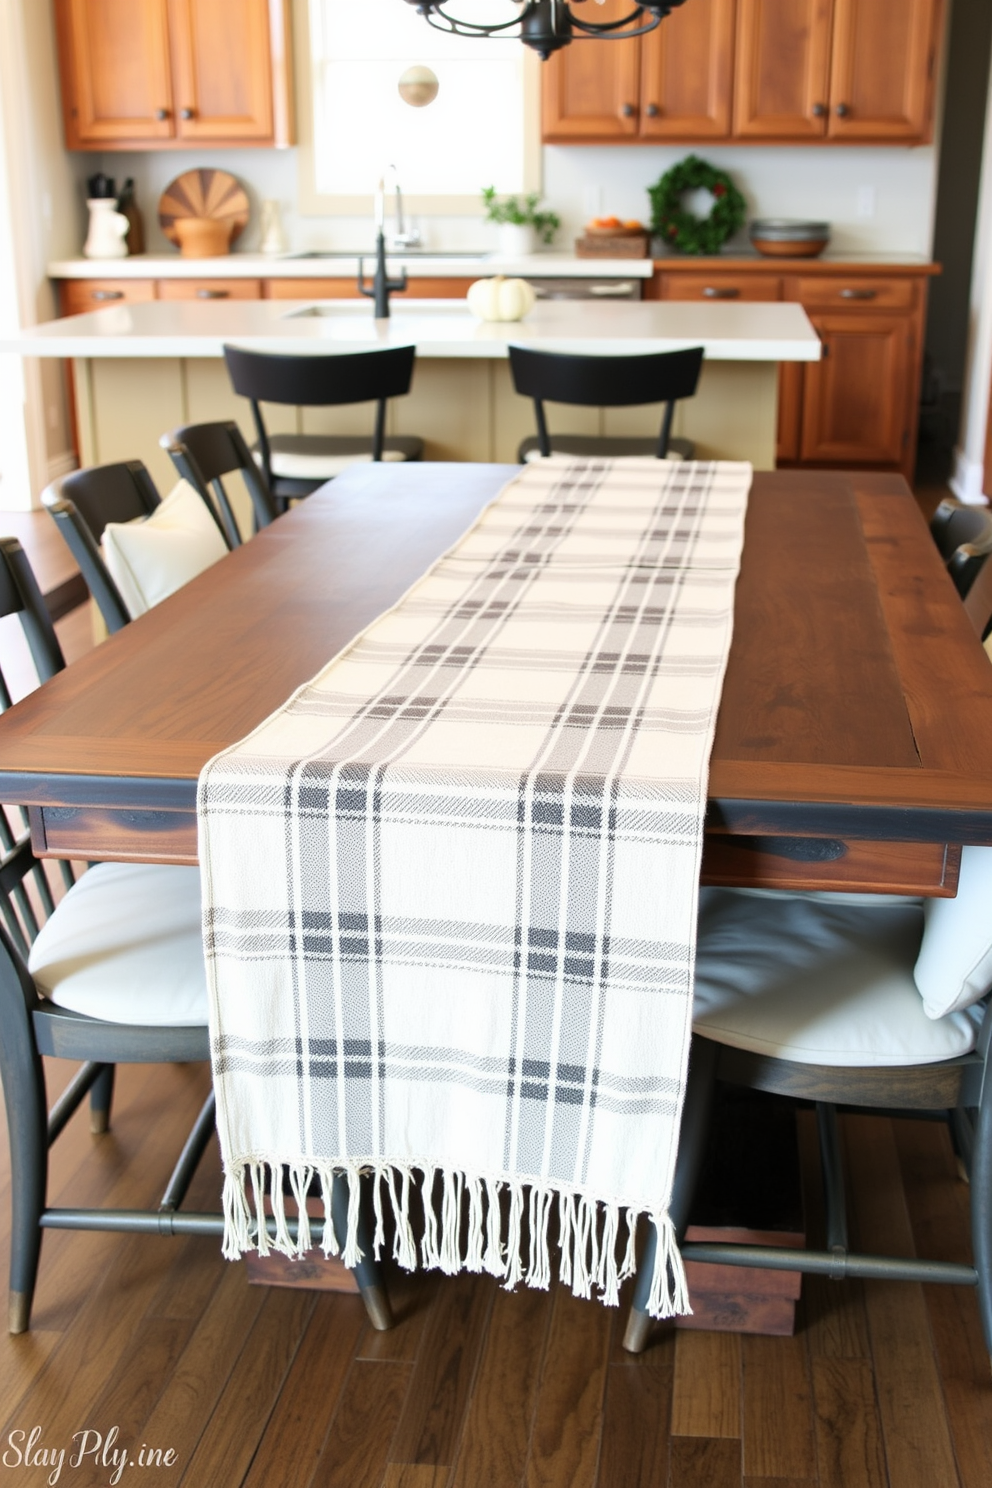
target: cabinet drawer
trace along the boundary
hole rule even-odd
[[[300,300],[335,299],[360,299],[356,278],[299,278],[272,279],[265,281],[264,294],[266,298]]]
[[[163,279],[158,282],[158,298],[162,300],[213,300],[224,299],[253,300],[261,298],[261,281],[256,279]]]
[[[917,304],[918,287],[916,281],[908,278],[885,279],[872,277],[857,278],[809,277],[786,280],[786,299],[798,300],[805,306],[816,308],[866,307],[883,309],[892,308],[912,308]]]
[[[719,272],[710,274],[694,273],[664,274],[663,279],[662,298],[669,300],[688,301],[777,301],[781,296],[781,286],[778,276],[759,274],[736,275]]]
[[[149,301],[155,298],[155,282],[151,280],[86,279],[60,281],[58,290],[60,311],[65,316],[84,313],[110,305],[124,303]]]

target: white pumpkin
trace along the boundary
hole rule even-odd
[[[474,282],[467,291],[467,300],[470,311],[480,320],[498,322],[519,321],[532,309],[536,301],[536,294],[532,286],[522,279],[498,276]]]

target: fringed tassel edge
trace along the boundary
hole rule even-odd
[[[394,1217],[393,1257],[405,1269],[439,1269],[450,1275],[465,1269],[497,1276],[509,1290],[523,1280],[531,1287],[548,1289],[551,1279],[550,1220],[557,1196],[559,1278],[577,1297],[590,1298],[595,1290],[607,1305],[618,1306],[620,1285],[636,1272],[636,1209],[543,1184],[476,1177],[428,1166],[389,1164],[328,1168],[316,1163],[279,1164],[247,1159],[225,1175],[223,1198],[225,1225],[223,1255],[232,1260],[253,1249],[263,1256],[275,1250],[294,1258],[305,1254],[314,1243],[305,1200],[314,1177],[320,1180],[323,1214],[322,1249],[325,1255],[341,1255],[345,1266],[354,1267],[364,1258],[359,1241],[362,1177],[370,1177],[375,1225],[372,1247],[378,1260],[386,1243],[384,1198]],[[685,1274],[672,1223],[663,1210],[648,1211],[658,1237],[647,1307],[651,1317],[664,1318],[691,1311]],[[419,1255],[411,1215],[411,1194],[417,1187],[423,1221]],[[284,1177],[297,1207],[295,1226],[286,1214]],[[272,1216],[261,1225],[267,1195]],[[526,1213],[527,1255],[523,1255]],[[624,1240],[622,1260],[617,1249]]]

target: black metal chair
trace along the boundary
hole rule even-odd
[[[533,398],[538,434],[521,442],[518,454],[520,462],[557,453],[596,457],[635,455],[666,458],[671,451],[690,459],[695,449],[690,442],[670,436],[676,402],[695,394],[703,359],[703,348],[627,356],[589,356],[540,351],[512,344],[508,347],[513,384],[518,394]],[[590,407],[620,407],[661,403],[665,405],[658,439],[549,434],[544,407],[545,401]]]
[[[386,400],[409,393],[415,357],[414,346],[355,353],[300,355],[267,354],[225,345],[224,355],[234,391],[250,400],[258,440],[254,448],[268,488],[281,512],[292,499],[307,495],[354,463],[367,460],[421,460],[424,441],[416,436],[385,436]],[[268,433],[262,415],[262,402],[302,407],[337,406],[373,401],[377,403],[373,437]]]
[[[180,476],[188,481],[209,505],[215,505],[229,543],[233,547],[240,545],[242,539],[223,477],[239,472],[251,498],[255,530],[269,525],[279,513],[261,471],[236,423],[231,420],[179,427],[161,438],[160,445],[170,456]]]
[[[120,590],[109,571],[100,550],[100,541],[108,523],[125,523],[149,517],[161,504],[161,498],[146,468],[141,461],[136,460],[83,469],[52,483],[42,494],[42,502],[53,518],[73,556],[110,633],[114,633],[130,622],[131,616]],[[205,503],[227,547],[231,545],[223,524],[208,495],[204,495]]]
[[[155,1234],[223,1235],[223,1214],[184,1212],[180,1206],[215,1127],[212,1092],[198,1114],[157,1207],[151,1210],[52,1208],[47,1201],[48,1149],[89,1094],[91,1130],[98,1135],[108,1131],[116,1063],[183,1063],[209,1060],[205,971],[202,962],[199,877],[197,869],[136,864],[99,864],[75,882],[64,864],[67,893],[57,906],[43,866],[33,855],[26,825],[15,835],[7,811],[0,811],[0,1066],[8,1122],[11,1168],[11,1230],[9,1331],[20,1334],[29,1327],[44,1229],[76,1229]],[[65,663],[38,585],[17,540],[0,538],[0,616],[19,615],[40,679],[48,681]],[[369,1230],[363,1223],[360,1243],[366,1258],[353,1271],[375,1327],[390,1326],[389,1307],[372,1254]],[[42,1056],[80,1060],[82,1065],[49,1112]],[[347,1233],[348,1185],[339,1179],[332,1194],[333,1221],[339,1237]],[[315,1244],[320,1244],[322,1221],[310,1224]],[[0,677],[0,709],[10,700]]]
[[[951,498],[945,498],[938,506],[930,522],[930,529],[957,589],[962,596],[966,595],[992,549],[992,512],[988,507],[963,504]]]

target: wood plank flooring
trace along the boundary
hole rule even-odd
[[[646,1354],[634,1360],[619,1347],[624,1314],[574,1299],[568,1291],[505,1293],[488,1278],[389,1274],[398,1325],[387,1335],[372,1332],[356,1296],[248,1287],[243,1266],[224,1263],[214,1240],[47,1233],[32,1332],[0,1339],[0,1455],[16,1465],[17,1432],[42,1427],[35,1450],[78,1449],[80,1431],[111,1433],[137,1464],[140,1449],[175,1453],[172,1466],[156,1466],[154,1482],[173,1488],[617,1488],[987,1488],[992,1479],[992,1381],[972,1291],[953,1288],[806,1280],[794,1339],[660,1330]],[[968,1260],[968,1200],[943,1126],[850,1116],[842,1122],[851,1177],[853,1243]],[[75,1119],[52,1152],[51,1202],[135,1206],[153,1202],[207,1084],[205,1068],[122,1069],[112,1133],[92,1138],[84,1115]],[[812,1226],[818,1225],[816,1142],[810,1116],[800,1115],[802,1160]],[[210,1151],[187,1201],[192,1208],[216,1208],[220,1161]],[[89,1458],[61,1479],[80,1488],[108,1482],[112,1468]],[[7,1265],[9,1183],[5,1147],[0,1178],[0,1265]],[[2,1478],[27,1487],[45,1482],[51,1460]],[[53,1093],[69,1071],[51,1066]]]

